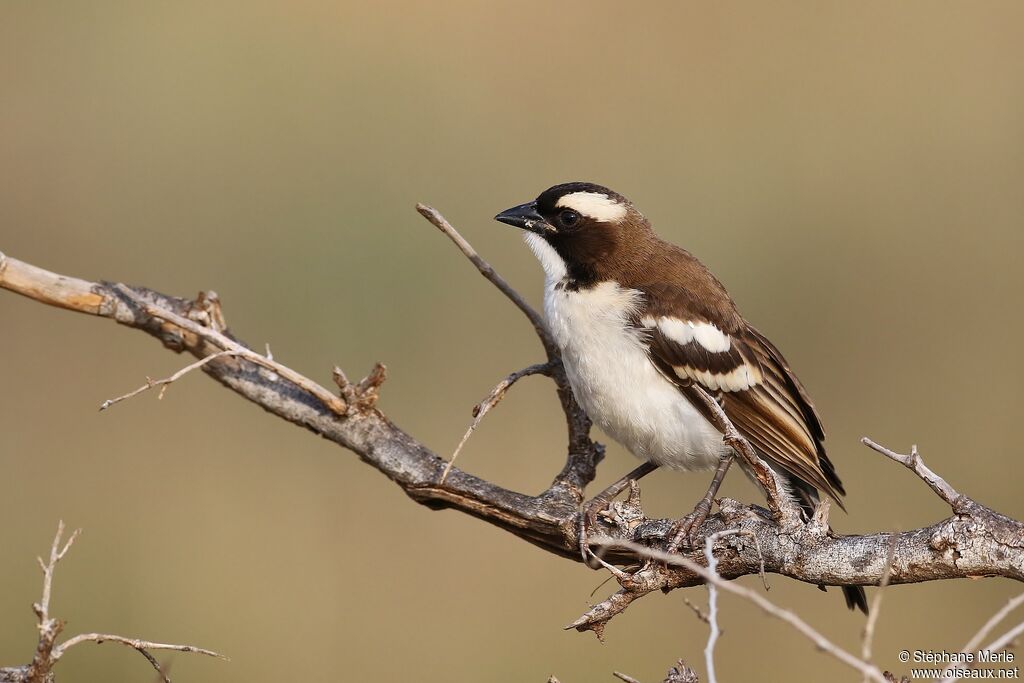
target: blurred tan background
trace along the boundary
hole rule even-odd
[[[470,409],[502,374],[542,358],[528,325],[412,207],[417,200],[435,204],[532,301],[539,302],[541,271],[515,232],[490,217],[557,182],[582,179],[605,183],[632,198],[667,238],[689,247],[717,272],[750,318],[784,349],[825,414],[830,450],[851,495],[834,525],[846,532],[915,528],[949,512],[918,480],[856,443],[865,434],[901,450],[917,441],[930,465],[963,491],[1009,515],[1024,516],[1018,471],[1022,368],[1020,364],[1024,155],[1024,6],[1017,2],[787,3],[496,3],[462,2],[388,4],[252,2],[5,2],[0,11],[0,251],[58,272],[142,284],[182,296],[215,288],[235,332],[254,345],[270,342],[276,358],[327,384],[334,362],[359,377],[378,359],[391,368],[381,406],[397,423],[443,455],[450,453],[470,419]],[[0,664],[25,663],[36,641],[30,605],[40,590],[35,555],[45,551],[59,517],[85,532],[59,571],[53,608],[73,632],[93,630],[214,647],[232,662],[173,656],[173,676],[179,681],[386,680],[536,682],[554,673],[565,683],[610,680],[613,668],[653,683],[678,656],[701,668],[706,631],[682,602],[706,600],[703,588],[646,598],[609,626],[606,643],[561,628],[584,610],[604,575],[551,556],[466,516],[423,509],[350,454],[258,410],[197,374],[172,387],[163,402],[148,394],[99,414],[99,403],[186,364],[142,334],[0,292],[0,477]],[[462,467],[511,487],[536,493],[563,464],[563,428],[549,384],[531,377],[491,415],[459,459]],[[887,595],[875,649],[879,665],[900,670],[897,650],[958,648],[1018,585],[986,580],[899,587]],[[854,675],[748,605],[723,597],[720,680],[856,680]],[[864,619],[843,610],[841,594],[774,577],[770,596],[856,649]],[[59,666],[62,680],[152,681],[143,658],[116,646],[75,649]],[[659,472],[644,482],[650,514],[679,515],[691,509],[707,477]],[[602,486],[636,464],[614,444],[598,478]],[[741,477],[730,477],[725,493],[748,500],[759,496]]]

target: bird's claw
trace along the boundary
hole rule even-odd
[[[676,553],[684,543],[686,548],[693,548],[698,546],[701,527],[711,512],[711,502],[703,499],[691,513],[676,521],[670,529],[670,541],[665,551],[669,553]]]

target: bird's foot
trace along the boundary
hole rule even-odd
[[[668,537],[670,541],[666,548],[666,553],[675,553],[681,547],[693,548],[697,546],[700,539],[700,529],[704,522],[710,514],[712,501],[706,498],[700,501],[691,513],[676,521],[672,526]]]

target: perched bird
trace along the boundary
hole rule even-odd
[[[823,491],[842,506],[843,486],[823,447],[824,433],[820,418],[802,385],[778,349],[743,318],[721,282],[691,253],[656,236],[647,219],[623,196],[593,183],[575,182],[553,186],[532,201],[498,213],[496,220],[525,230],[525,240],[545,270],[544,309],[549,329],[561,352],[566,373],[577,401],[603,430],[645,463],[593,500],[600,505],[658,466],[681,470],[717,469],[711,489],[685,523],[692,529],[701,525],[734,454],[710,419],[707,405],[694,396],[694,387],[704,388],[719,404],[734,425],[787,484],[788,491],[809,514]],[[848,606],[867,609],[863,588],[843,587]]]

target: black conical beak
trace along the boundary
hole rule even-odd
[[[539,234],[552,233],[556,231],[537,211],[537,205],[534,201],[505,210],[494,217],[496,220],[503,223]]]

